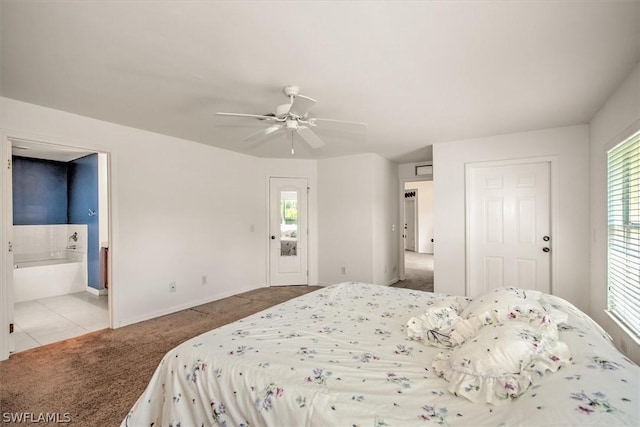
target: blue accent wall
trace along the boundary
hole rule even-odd
[[[98,154],[91,154],[68,163],[68,224],[87,224],[88,232],[87,262],[88,266],[88,285],[94,288],[99,289],[99,227],[98,196],[99,192],[98,171]]]
[[[12,156],[13,206],[13,219],[14,225],[34,225],[67,224],[67,163],[54,161]]]

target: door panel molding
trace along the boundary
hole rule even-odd
[[[557,238],[556,226],[557,222],[556,214],[557,198],[557,158],[552,156],[499,161],[466,163],[465,168],[465,264],[466,268],[465,281],[465,292],[468,297],[478,290],[473,289],[472,276],[478,267],[473,260],[473,240],[484,234],[483,230],[473,229],[472,213],[473,194],[470,194],[474,187],[472,180],[475,172],[479,169],[503,168],[539,164],[546,164],[548,177],[548,229],[553,237],[553,250],[548,255],[548,270],[549,284],[548,292],[553,293],[553,286],[557,267],[556,256],[561,244]],[[522,221],[536,219],[531,209],[532,198],[522,197],[516,200],[513,209],[514,220],[516,224],[515,237],[520,244],[539,246],[538,236],[531,237],[531,230],[524,230]],[[538,268],[532,260],[516,256],[512,263],[512,267],[503,267],[510,269],[513,275],[525,279],[522,284],[531,287],[538,277],[531,271]],[[523,189],[537,185],[532,177],[523,177],[515,182],[514,187]],[[502,178],[488,177],[483,183],[486,187],[499,188],[504,185]],[[494,232],[494,237],[497,237],[494,221],[488,219],[482,227],[490,227]],[[500,282],[508,278],[501,278],[492,267],[491,274],[494,280]],[[495,199],[493,204],[493,208],[503,203]],[[492,266],[497,267],[497,259],[493,259]],[[474,271],[471,266],[476,265]],[[509,272],[505,270],[507,276]]]

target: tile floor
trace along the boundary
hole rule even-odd
[[[108,296],[96,296],[87,292],[70,294],[16,303],[14,309],[14,322],[15,328],[14,333],[15,353],[47,344],[81,335],[108,327]]]

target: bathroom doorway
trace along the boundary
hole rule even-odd
[[[9,316],[14,329],[10,336],[10,352],[14,353],[110,327],[108,264],[109,236],[109,154],[65,146],[9,138],[11,145],[11,194],[6,197],[10,200],[13,264],[12,291],[13,311]]]

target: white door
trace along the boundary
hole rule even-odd
[[[415,237],[416,233],[415,220],[416,216],[415,207],[416,206],[415,199],[409,199],[405,201],[405,250],[416,251],[416,239]]]
[[[486,167],[481,165],[468,167],[467,194],[468,208],[467,212],[468,278],[468,296],[473,297],[494,288],[505,286],[512,286],[549,292],[551,287],[551,257],[550,164],[546,162],[524,164],[516,164]]]
[[[281,285],[303,285],[308,284],[307,211],[307,180],[302,178],[270,178],[270,232],[269,236],[270,242],[270,285],[274,286]]]
[[[8,357],[10,352],[15,351],[15,343],[14,339],[15,333],[12,327],[14,322],[14,301],[13,278],[14,267],[13,248],[13,226],[12,203],[12,155],[11,141],[5,139],[0,141],[3,145],[3,152],[2,159],[9,167],[3,168],[2,185],[2,215],[0,215],[3,238],[2,245],[4,247],[0,261],[2,264],[0,282],[0,325],[2,329],[0,333],[0,361]]]

